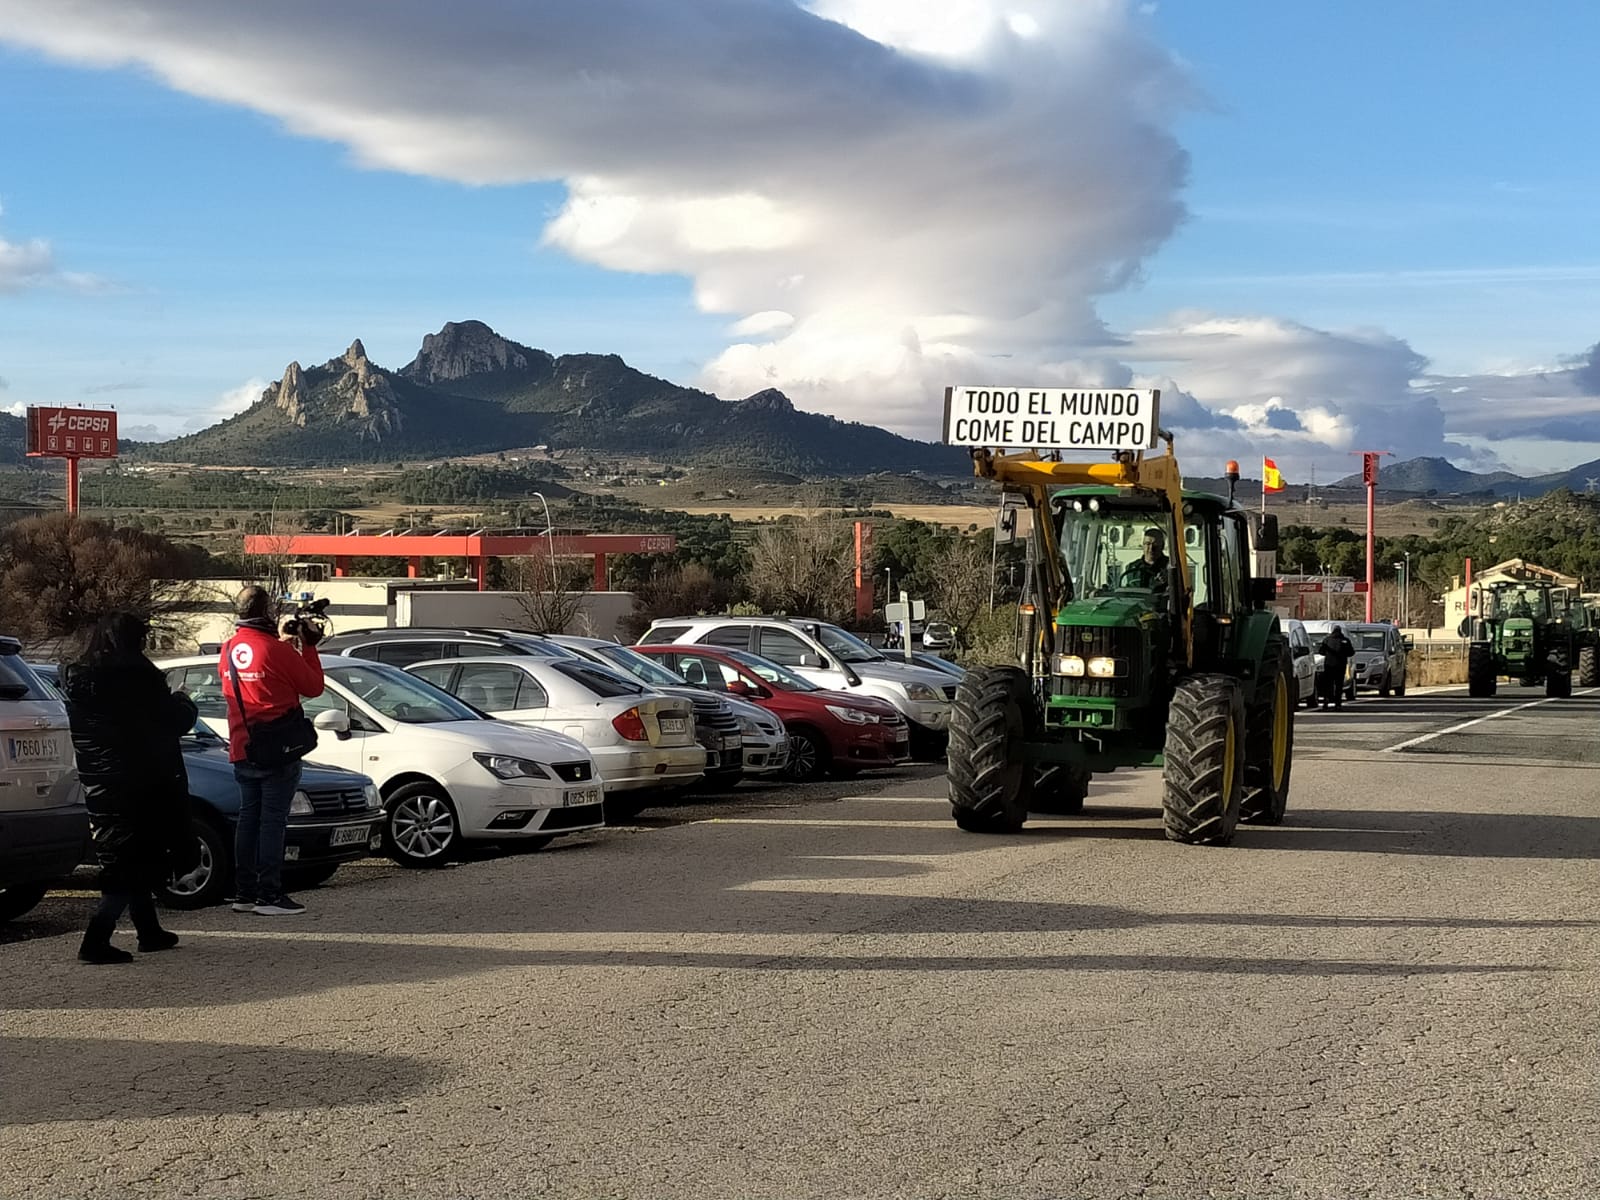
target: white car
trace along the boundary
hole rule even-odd
[[[606,795],[684,786],[701,778],[708,756],[696,739],[692,704],[686,700],[663,695],[603,665],[575,657],[561,659],[512,656],[443,659],[413,664],[404,669],[500,721],[547,730],[581,741],[593,756]]]
[[[541,847],[559,835],[603,826],[602,789],[594,759],[582,743],[559,734],[492,721],[424,681],[388,664],[329,656],[323,663],[326,688],[322,696],[302,702],[320,735],[310,760],[369,775],[377,784],[385,806],[382,827],[384,850],[402,866],[443,866],[466,839],[525,842]],[[225,700],[215,657],[197,656],[159,662],[173,688],[189,693],[207,725],[224,737],[228,734]]]
[[[0,923],[18,918],[38,904],[51,884],[70,874],[84,857],[88,846],[88,820],[82,792],[78,785],[65,705],[57,692],[31,670],[20,656],[21,643],[9,637],[0,639]]]
[[[913,754],[926,758],[941,755],[948,738],[949,717],[958,682],[952,676],[888,657],[840,627],[821,621],[803,618],[700,616],[656,620],[640,640],[641,645],[695,644],[745,650],[786,667],[823,689],[874,696],[887,701],[903,714],[910,728]]]
[[[1309,635],[1303,622],[1289,618],[1283,624],[1290,648],[1297,687],[1297,702],[1313,708],[1318,704],[1317,687],[1318,656],[1314,652]]]
[[[549,640],[578,654],[631,676],[640,682],[667,695],[687,696],[698,703],[713,696],[738,719],[743,749],[743,772],[754,777],[778,776],[786,773],[789,765],[790,739],[782,720],[766,709],[742,699],[704,687],[690,687],[683,679],[654,660],[629,647],[595,638],[553,634]]]

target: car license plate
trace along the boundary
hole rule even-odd
[[[55,737],[23,736],[14,736],[7,739],[8,756],[11,763],[17,766],[34,766],[61,765],[61,748],[59,740]]]
[[[661,717],[658,723],[663,734],[681,734],[687,732],[687,720],[682,717]]]
[[[300,856],[300,847],[295,845],[286,845],[284,849],[284,860],[287,862],[298,861]]]
[[[330,846],[339,846],[365,843],[369,839],[370,826],[364,825],[340,827],[334,830],[330,838]]]
[[[570,789],[565,792],[565,805],[569,807],[593,805],[602,803],[602,789],[597,787]]]

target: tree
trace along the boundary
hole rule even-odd
[[[507,581],[531,630],[539,633],[564,634],[583,609],[584,599],[591,587],[592,578],[587,561],[536,554],[507,560],[505,566]]]
[[[835,620],[847,619],[853,610],[855,562],[853,524],[835,516],[818,514],[802,518],[790,519],[764,526],[758,531],[751,548],[752,571],[751,586],[758,601],[770,611]]]
[[[987,612],[992,585],[990,547],[986,539],[955,534],[946,538],[936,555],[929,594],[930,608],[956,627],[958,644],[964,649],[971,645],[971,633],[980,615]]]
[[[190,610],[203,598],[194,579],[204,570],[208,557],[199,548],[178,546],[160,535],[129,528],[115,529],[101,521],[63,512],[18,521],[0,530],[0,630],[33,645],[76,638],[101,617],[119,611],[133,612],[151,621],[153,633],[174,633],[178,614]]]

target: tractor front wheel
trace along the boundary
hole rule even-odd
[[[1029,730],[1035,726],[1034,699],[1030,678],[1020,668],[998,667],[969,671],[958,686],[950,721],[947,776],[953,817],[960,828],[976,833],[1014,833],[1020,830],[1027,817],[1034,768],[1026,762],[1023,751]]]
[[[1580,648],[1578,658],[1578,684],[1586,688],[1600,686],[1600,647],[1593,645],[1586,645]]]
[[[1258,669],[1254,698],[1246,714],[1246,742],[1243,791],[1240,809],[1241,821],[1271,825],[1281,824],[1286,808],[1292,766],[1294,739],[1294,717],[1291,697],[1294,684],[1292,661],[1286,642],[1280,636],[1270,639]]]
[[[1552,664],[1545,681],[1547,698],[1570,698],[1572,691],[1572,674],[1570,669],[1558,669],[1557,664]]]
[[[1170,704],[1164,754],[1163,814],[1166,837],[1182,843],[1223,845],[1231,841],[1239,818],[1244,773],[1246,737],[1243,693],[1238,680],[1226,675],[1200,674],[1179,681]]]
[[[1469,696],[1477,698],[1492,697],[1496,695],[1497,684],[1491,648],[1488,643],[1474,643],[1469,646],[1468,659],[1468,680]]]

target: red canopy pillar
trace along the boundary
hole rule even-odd
[[[336,578],[345,578],[349,573],[349,558],[345,556],[336,556],[334,560],[334,573]]]
[[[597,552],[593,557],[593,590],[600,592],[609,591],[609,585],[606,554]]]
[[[477,584],[477,590],[482,591],[487,590],[488,576],[488,557],[470,557],[469,562]]]
[[[412,579],[419,578],[422,572],[422,558],[419,556],[413,556],[408,559],[407,570],[407,576]]]

